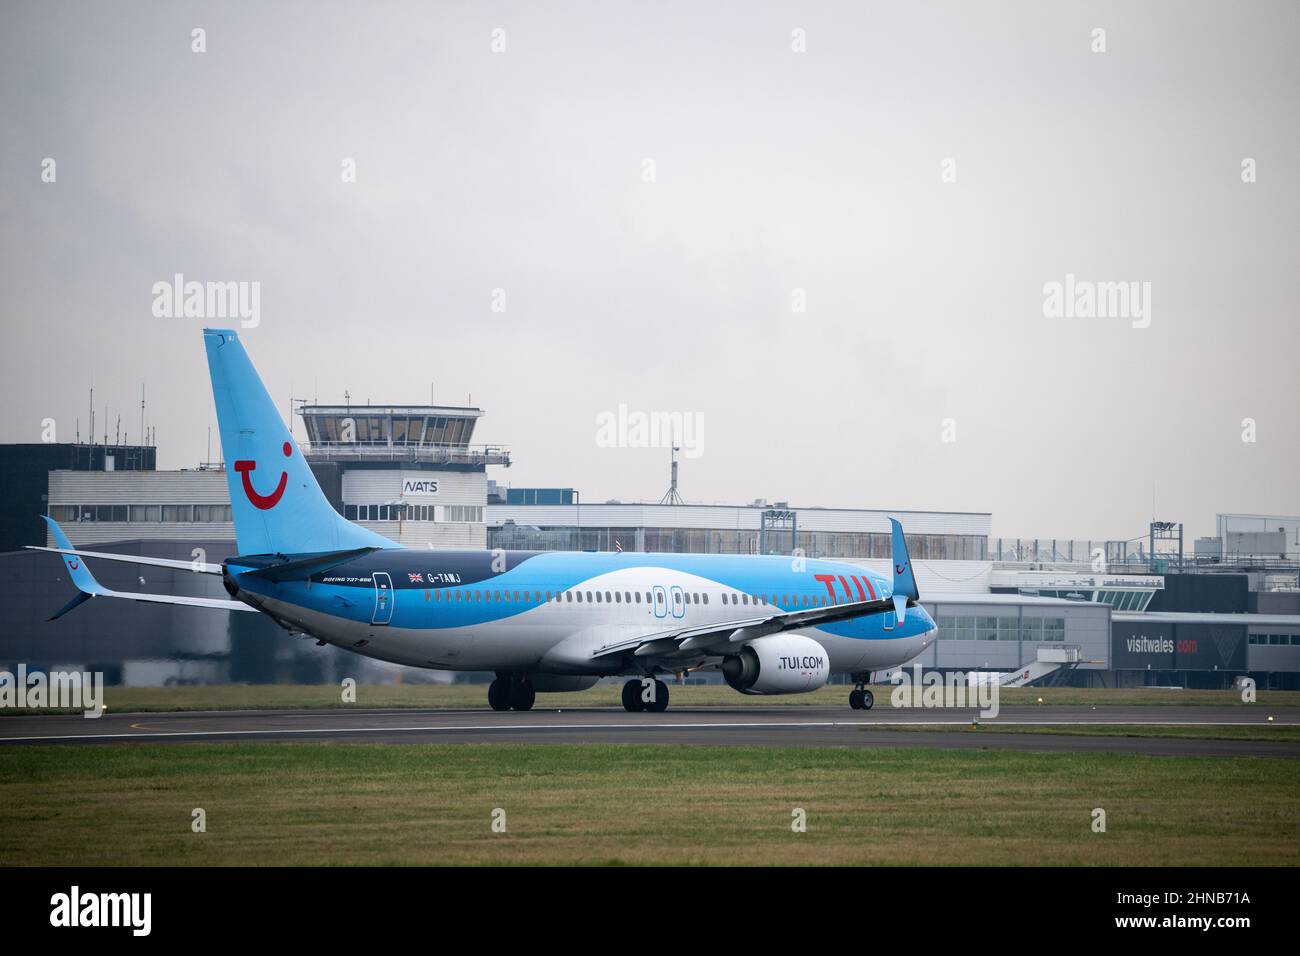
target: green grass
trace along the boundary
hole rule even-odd
[[[105,702],[110,711],[127,713],[196,710],[374,708],[487,708],[485,684],[382,684],[357,686],[355,704],[342,703],[340,688],[334,685],[223,685],[153,688],[105,687]],[[1094,706],[1224,705],[1286,707],[1300,707],[1300,692],[1259,691],[1257,705],[1243,705],[1239,692],[1135,689],[1013,688],[1000,691],[1001,705],[1036,704]],[[807,694],[766,697],[745,697],[722,685],[670,685],[672,707],[717,706],[845,706],[849,687],[840,685],[828,686]],[[593,707],[620,707],[618,683],[601,683],[587,691],[563,694],[538,694],[536,707],[542,709],[571,709]],[[885,685],[874,687],[878,703],[887,703],[892,687]],[[21,714],[30,711],[2,709],[0,716]]]
[[[197,744],[108,747],[13,747],[0,759],[0,865],[453,864],[801,864],[1295,865],[1300,863],[1300,760],[1153,757],[1113,754],[1034,754],[994,750],[741,748],[632,746]],[[207,833],[191,833],[191,810],[206,809]],[[1092,810],[1106,809],[1108,833],[1091,832]],[[791,832],[792,809],[807,811],[807,833]],[[505,809],[507,833],[491,832],[492,809]]]
[[[979,727],[967,723],[938,725],[914,724],[872,725],[861,728],[870,731],[884,730],[904,732],[929,731],[984,733],[1002,733],[1150,738],[1175,738],[1262,741],[1300,741],[1300,726],[1259,724],[1254,726],[1222,725],[1213,726],[1073,724],[1069,726],[1049,726],[1006,723],[995,721],[984,721]]]

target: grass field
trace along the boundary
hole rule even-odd
[[[946,732],[1035,734],[1081,736],[1186,738],[1223,740],[1300,741],[1300,726],[1261,723],[1253,726],[1108,725],[1090,724],[1074,724],[1067,726],[1052,726],[991,722],[987,722],[978,727],[964,723],[939,727],[911,724],[870,725],[861,729],[874,732],[880,730],[907,732],[942,730]]]
[[[372,708],[487,708],[485,684],[382,684],[357,686],[355,704],[343,704],[340,688],[334,685],[227,685],[150,688],[105,687],[105,703],[111,712],[148,712],[194,710]],[[1240,693],[1231,690],[1213,691],[1142,689],[1011,688],[1000,691],[1001,705],[1034,704],[1106,706],[1221,705],[1300,707],[1300,692],[1260,691],[1257,705],[1243,705]],[[716,706],[846,706],[848,686],[833,685],[805,694],[749,698],[721,685],[671,685],[670,690],[673,707]],[[535,706],[540,709],[567,709],[620,706],[618,683],[602,683],[582,693],[538,694]],[[885,685],[874,687],[878,706],[886,705],[892,687]],[[22,714],[24,710],[0,708],[0,716]]]
[[[0,759],[0,865],[185,864],[803,864],[1294,865],[1300,862],[1300,761],[1025,753],[983,750],[746,748],[607,746],[198,744],[174,746],[11,748]],[[1091,832],[1092,811],[1099,806],[1107,813],[1107,833]],[[206,810],[207,833],[191,833],[191,810]],[[794,808],[806,810],[807,832],[791,832]],[[505,810],[506,833],[491,830],[493,809]]]

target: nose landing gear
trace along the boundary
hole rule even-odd
[[[866,687],[866,683],[871,679],[871,674],[853,674],[854,688],[849,693],[849,706],[855,710],[871,710],[871,705],[876,703],[876,699]]]

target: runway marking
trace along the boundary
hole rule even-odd
[[[449,726],[399,726],[212,730],[208,731],[147,731],[140,733],[121,733],[42,735],[0,737],[0,743],[27,742],[33,741],[139,739],[174,737],[218,737],[362,733],[393,733],[428,732],[439,733],[501,731],[683,729],[747,729],[855,727],[860,728],[903,726],[923,727],[971,726],[970,720],[936,721],[820,721],[661,723],[504,724]],[[980,725],[994,733],[997,727],[1033,726],[1085,727],[1091,726],[1148,727],[1241,727],[1298,726],[1292,723],[1192,722],[1167,722],[1159,723],[1122,721],[1093,724],[1070,721],[997,721]]]

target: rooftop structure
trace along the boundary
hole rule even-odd
[[[306,429],[309,445],[304,452],[309,461],[383,461],[478,467],[510,464],[509,452],[503,446],[471,445],[475,424],[484,413],[480,408],[434,405],[303,405],[299,410]]]

